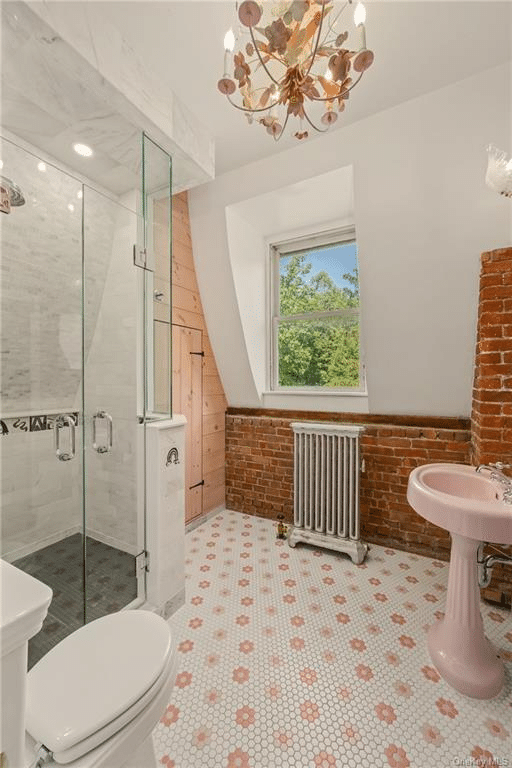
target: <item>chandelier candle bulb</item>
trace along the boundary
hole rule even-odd
[[[235,40],[234,34],[231,28],[226,32],[224,39],[224,47],[225,51],[224,60],[224,74],[227,75],[230,73],[228,71],[229,57],[234,48]]]
[[[366,50],[366,34],[364,25],[366,20],[366,10],[364,6],[361,2],[358,2],[354,12],[354,22],[355,26],[359,28],[360,38],[361,50]]]

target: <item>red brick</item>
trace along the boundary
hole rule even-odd
[[[503,311],[505,308],[503,299],[488,299],[486,300],[481,300],[479,303],[479,315],[485,312],[494,312]]]
[[[491,285],[482,289],[479,296],[483,299],[487,299],[510,298],[510,286]]]
[[[479,348],[481,352],[491,352],[496,351],[501,352],[503,349],[503,340],[494,338],[489,339],[480,340],[479,344]]]
[[[485,265],[485,277],[495,273],[503,273],[512,272],[512,259],[507,259],[491,262]]]

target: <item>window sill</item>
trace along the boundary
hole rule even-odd
[[[333,390],[329,391],[301,389],[280,389],[278,390],[270,390],[262,392],[262,396],[304,396],[327,397],[351,397],[368,398],[368,392],[366,391]]]
[[[263,408],[272,408],[286,410],[293,410],[314,411],[334,413],[359,413],[364,414],[369,412],[368,396],[366,392],[345,392],[341,391],[331,392],[326,392],[306,390],[295,390],[289,391],[280,390],[276,391],[266,391],[262,393],[261,402]]]

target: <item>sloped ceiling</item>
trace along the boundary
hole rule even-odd
[[[511,58],[512,28],[512,4],[508,2],[449,0],[365,0],[367,11],[367,46],[375,51],[375,63],[352,94],[346,110],[336,124],[335,130],[375,113],[498,65]],[[216,175],[279,152],[298,143],[290,135],[276,143],[259,125],[249,126],[242,114],[230,106],[217,90],[216,84],[223,67],[223,36],[236,19],[234,2],[184,0],[180,2],[136,1],[132,2],[89,2],[89,14],[100,14],[114,22],[151,74],[165,81],[214,137],[216,148]],[[475,110],[478,110],[478,94],[475,94]],[[321,136],[307,141],[323,141]]]

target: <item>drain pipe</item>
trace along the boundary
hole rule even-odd
[[[512,564],[512,556],[506,555],[505,553],[493,546],[492,548],[500,554],[496,555],[492,554],[484,556],[483,551],[485,543],[481,543],[477,551],[478,586],[482,587],[486,587],[490,584],[492,577],[492,570],[495,564]]]

